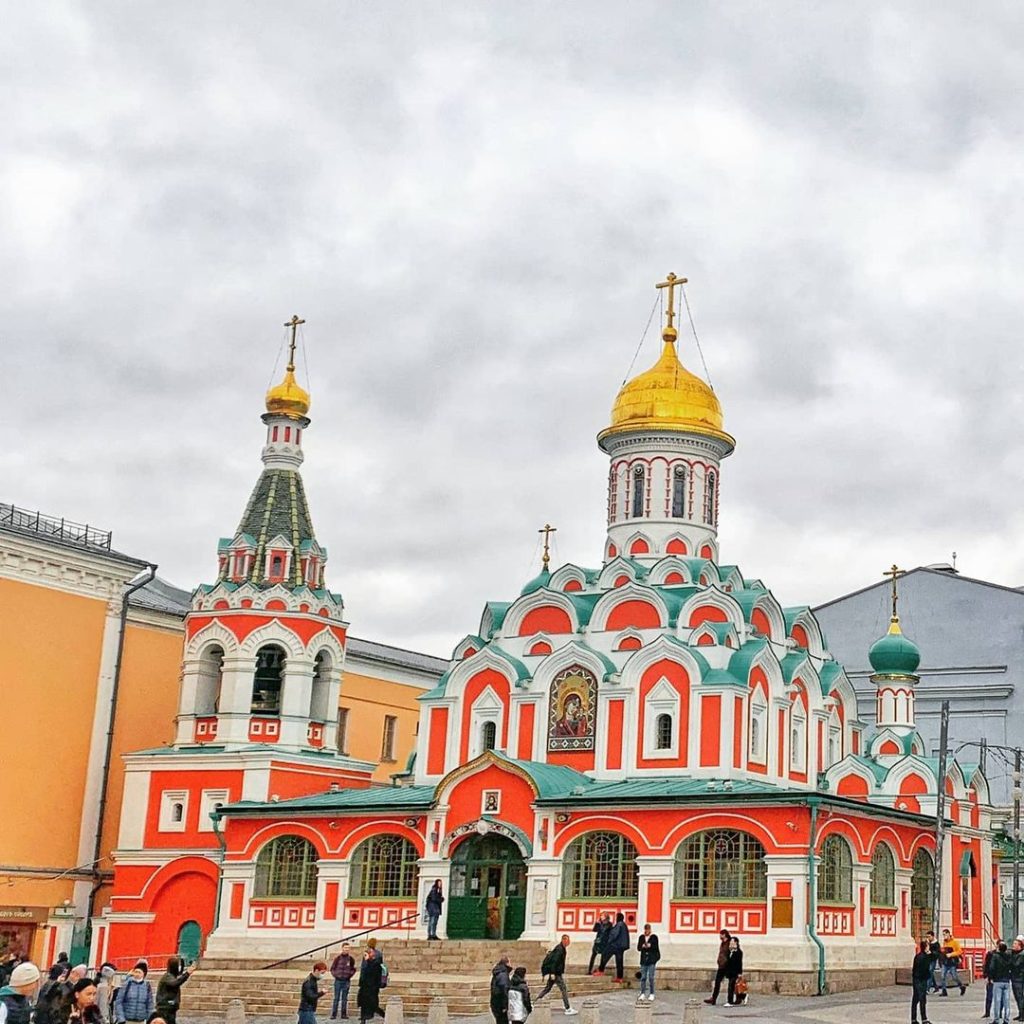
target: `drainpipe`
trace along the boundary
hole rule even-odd
[[[816,930],[817,899],[817,873],[815,869],[815,853],[817,834],[817,823],[820,800],[811,797],[807,803],[810,810],[810,820],[808,846],[808,890],[809,894],[808,909],[807,933],[818,949],[818,975],[816,996],[825,995],[825,947]]]
[[[101,886],[100,873],[98,866],[102,856],[102,831],[109,790],[110,766],[116,718],[117,704],[124,649],[129,602],[131,595],[155,579],[157,565],[150,563],[129,582],[122,594],[118,643],[111,691],[104,759],[101,774],[101,782],[93,856],[93,868],[95,883],[89,895],[86,919],[86,927],[91,930],[91,923],[94,912],[96,894]]]
[[[210,813],[214,834],[220,848],[221,856],[218,865],[218,874],[214,921],[214,931],[219,927],[223,881],[223,865],[226,852],[226,841],[220,829],[220,812],[215,810]]]

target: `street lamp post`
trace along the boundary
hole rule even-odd
[[[1012,795],[1013,799],[1013,927],[1014,935],[1020,934],[1020,831],[1022,784],[1022,748],[1016,748],[1015,755]]]

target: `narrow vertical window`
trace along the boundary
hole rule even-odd
[[[393,762],[395,759],[395,747],[397,724],[397,717],[388,715],[384,719],[381,760],[385,762]]]
[[[645,474],[643,466],[636,466],[633,471],[633,483],[632,516],[635,518],[643,517],[644,513],[645,487]]]
[[[686,485],[685,468],[681,466],[676,466],[673,472],[672,485],[672,518],[684,518],[686,514]]]
[[[713,472],[709,472],[707,476],[705,491],[704,522],[709,525],[714,525],[714,518],[716,495],[716,477]]]
[[[272,429],[271,441],[276,442],[278,439],[279,428],[276,424]]]
[[[337,749],[340,754],[348,754],[347,741],[348,709],[339,707],[337,721]]]
[[[496,744],[496,723],[492,721],[484,722],[482,728],[481,747],[483,751],[495,750]]]
[[[291,438],[291,427],[285,427],[284,438],[285,442],[290,442]]]

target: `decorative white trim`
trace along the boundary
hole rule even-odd
[[[666,678],[661,678],[648,694],[643,707],[643,755],[645,759],[660,759],[673,760],[679,757],[679,737],[681,725],[681,703],[679,693]],[[664,714],[670,715],[671,723],[671,741],[667,748],[657,747],[658,718]]]
[[[161,792],[159,813],[158,832],[186,832],[189,804],[189,790],[165,790]]]

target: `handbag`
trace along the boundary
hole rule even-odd
[[[746,996],[748,992],[748,985],[743,975],[741,975],[736,978],[735,991],[736,995],[741,996]]]

